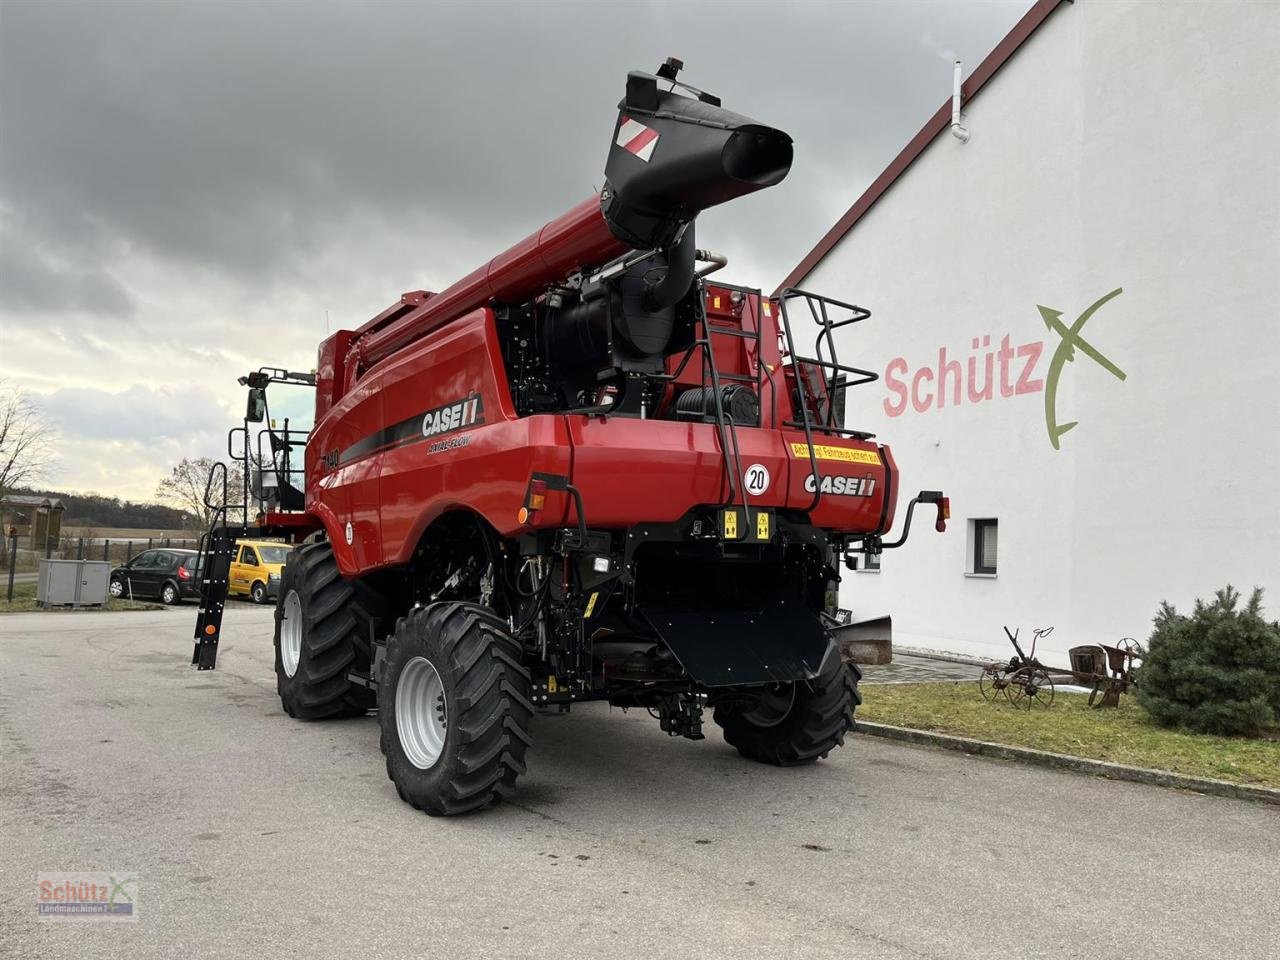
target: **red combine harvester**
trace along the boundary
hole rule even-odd
[[[412,292],[356,330],[342,330],[322,342],[314,375],[264,368],[240,380],[250,388],[240,454],[246,480],[241,504],[221,509],[205,541],[204,588],[192,663],[214,668],[233,543],[240,536],[284,536],[298,543],[277,590],[275,666],[284,711],[300,720],[358,715],[377,705],[387,771],[404,800],[433,815],[462,813],[500,800],[524,770],[534,709],[592,700],[650,710],[667,733],[700,740],[705,707],[743,757],[780,766],[814,761],[842,742],[853,721],[859,672],[842,661],[832,637],[839,563],[904,543],[916,502],[936,503],[941,531],[949,508],[941,493],[924,491],[911,501],[900,537],[887,543],[899,489],[890,449],[844,423],[844,391],[877,376],[837,361],[835,331],[870,316],[862,308],[792,288],[774,295],[705,279],[726,260],[695,246],[694,223],[699,211],[781,182],[792,164],[792,141],[785,133],[721,108],[720,99],[676,81],[681,63],[671,59],[655,74],[629,73],[600,192],[440,293]],[[309,437],[267,419],[266,388],[280,382],[315,386],[315,423]],[[225,469],[211,483],[210,503],[227,503]],[[797,352],[798,324],[816,339],[812,357]],[[264,422],[256,455],[249,452],[251,424]]]

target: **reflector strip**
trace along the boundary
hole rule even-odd
[[[616,141],[619,146],[646,162],[650,160],[659,137],[658,132],[630,118],[624,118],[620,125]]]

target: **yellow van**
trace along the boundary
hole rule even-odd
[[[292,545],[275,541],[241,540],[237,542],[229,573],[229,594],[249,597],[256,603],[264,603],[277,596],[283,566],[288,558]]]

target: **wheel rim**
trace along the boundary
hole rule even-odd
[[[255,602],[261,603],[265,594],[264,588],[259,585],[255,585],[252,592],[252,596]]]
[[[1001,690],[996,684],[999,675],[994,671],[985,669],[979,677],[979,685],[980,693],[983,699],[989,702],[994,701]]]
[[[171,586],[165,586],[162,599],[167,604],[172,604],[176,598],[176,590]]]
[[[123,595],[123,584],[118,580],[113,580],[110,582],[109,589],[110,595],[117,598]]]
[[[1035,708],[1048,708],[1052,703],[1055,691],[1052,679],[1048,673],[1041,668],[1028,674],[1024,674],[1019,678],[1019,682],[1013,684],[1006,690],[1012,703],[1017,707],[1024,707],[1028,710]]]
[[[302,639],[302,615],[300,597],[296,591],[290,590],[285,599],[280,627],[280,651],[282,666],[287,676],[292,677],[296,672],[300,658]]]
[[[424,657],[413,657],[404,667],[397,682],[395,711],[397,730],[401,745],[408,760],[416,767],[423,770],[431,768],[440,759],[447,730],[447,720],[443,684],[435,667]]]
[[[795,700],[795,683],[789,683],[770,688],[759,699],[753,709],[744,713],[743,717],[757,727],[774,727],[788,717]]]

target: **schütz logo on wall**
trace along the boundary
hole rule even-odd
[[[484,422],[481,396],[477,394],[461,400],[427,411],[421,418],[421,432],[423,437],[432,437],[479,424]]]
[[[1124,291],[1119,287],[1095,301],[1067,327],[1060,310],[1036,305],[1046,328],[1060,338],[1055,345],[1041,340],[1018,344],[1006,333],[993,348],[991,336],[973,337],[968,358],[949,357],[946,346],[939,348],[937,366],[921,365],[913,371],[905,356],[892,359],[885,369],[884,382],[889,394],[882,403],[887,416],[898,417],[910,410],[923,414],[933,409],[982,403],[987,401],[1036,393],[1044,393],[1046,426],[1052,448],[1059,449],[1061,436],[1079,424],[1077,420],[1059,424],[1056,406],[1058,385],[1066,364],[1075,360],[1077,350],[1123,382],[1127,375],[1081,334],[1083,326],[1101,307]],[[1053,349],[1045,376],[1039,376],[1041,359],[1050,345]]]
[[[1076,349],[1097,363],[1122,382],[1127,375],[1080,336],[1080,331],[1092,315],[1104,304],[1124,291],[1118,287],[1086,308],[1069,328],[1061,320],[1062,312],[1039,305],[1037,307],[1047,327],[1061,338],[1050,362],[1045,391],[1045,415],[1050,441],[1054,449],[1059,449],[1059,440],[1061,436],[1076,426],[1078,420],[1058,425],[1056,410],[1056,395],[1058,383],[1065,364],[1074,361]]]

